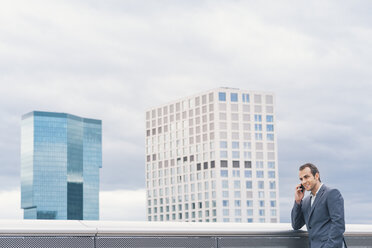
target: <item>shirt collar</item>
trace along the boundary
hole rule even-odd
[[[321,183],[315,195],[311,194],[313,193],[311,191],[310,194],[312,197],[316,197],[316,196],[323,185],[323,183]]]

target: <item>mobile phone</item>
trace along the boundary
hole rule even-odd
[[[303,193],[305,191],[305,187],[301,184],[300,188]]]

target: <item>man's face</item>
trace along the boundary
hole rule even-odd
[[[305,188],[307,191],[311,191],[319,182],[319,173],[316,173],[315,177],[311,172],[310,168],[306,167],[306,168],[300,171],[299,172],[299,178],[301,182],[301,183]]]

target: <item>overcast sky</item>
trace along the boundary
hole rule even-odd
[[[145,109],[214,88],[223,86],[251,90],[268,91],[276,93],[277,135],[278,139],[281,221],[288,222],[293,201],[293,189],[298,182],[298,166],[306,162],[312,162],[319,166],[323,183],[340,189],[345,199],[346,223],[372,223],[371,177],[372,173],[372,20],[370,13],[372,1],[218,1],[145,1],[99,0],[43,1],[14,0],[2,2],[0,10],[0,164],[0,218],[21,218],[20,201],[20,121],[23,114],[35,110],[62,112],[103,120],[103,167],[101,171],[101,220],[145,220],[144,149]]]

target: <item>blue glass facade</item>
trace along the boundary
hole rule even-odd
[[[23,116],[22,121],[21,154],[21,206],[24,210],[24,219],[56,219],[99,220],[99,170],[102,166],[102,134],[101,121],[97,120],[78,117],[71,114],[34,111]]]

